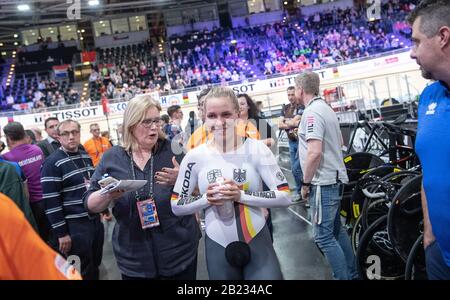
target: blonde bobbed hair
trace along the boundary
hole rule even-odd
[[[123,120],[122,128],[123,132],[122,137],[122,144],[124,148],[127,152],[136,150],[138,145],[136,139],[133,134],[134,128],[142,121],[143,121],[148,110],[152,108],[156,108],[160,112],[162,111],[161,106],[158,101],[154,100],[150,95],[136,95],[133,99],[129,101],[124,113]],[[159,128],[159,139],[165,139],[165,134]]]

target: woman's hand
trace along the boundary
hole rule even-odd
[[[219,185],[218,183],[215,183],[208,185],[207,194],[207,198],[208,202],[212,205],[218,206],[223,205],[224,202],[227,201],[239,202],[241,197],[241,191],[236,183],[232,180],[225,180],[223,185]]]
[[[220,198],[223,200],[226,200],[235,202],[239,202],[241,198],[241,191],[238,185],[232,180],[225,180],[225,184],[222,188],[220,193],[224,195]]]
[[[206,195],[208,203],[212,205],[217,206],[223,205],[223,201],[220,199],[220,195],[216,195],[219,193],[219,184],[217,183],[211,183],[213,184],[209,184],[207,188]]]
[[[158,184],[170,186],[174,186],[176,182],[178,176],[179,170],[179,165],[174,156],[172,159],[172,162],[174,166],[174,168],[164,168],[160,171],[156,172],[155,177],[157,185]]]
[[[118,191],[114,191],[106,194],[107,200],[111,201],[116,200],[121,197],[125,194],[125,191],[123,190],[116,190]]]

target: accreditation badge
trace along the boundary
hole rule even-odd
[[[153,199],[149,197],[149,199],[142,201],[138,201],[137,204],[138,211],[141,223],[142,228],[144,229],[158,226],[160,225],[158,216],[155,203]]]

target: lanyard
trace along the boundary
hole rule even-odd
[[[325,101],[323,98],[319,97],[315,97],[308,103],[308,107],[314,102],[318,100],[322,100]]]
[[[84,179],[90,181],[91,176],[90,175],[89,170],[87,170],[87,166],[83,158],[81,153],[79,151],[78,153],[79,155],[85,169],[86,169],[87,177],[87,179],[83,171],[83,175]],[[72,158],[66,151],[61,149],[67,156],[73,164],[77,170],[78,168],[79,170],[79,166],[77,165],[76,164]]]
[[[148,180],[150,189],[149,197],[152,198],[153,196],[153,160],[154,156],[153,153],[150,159],[150,179]],[[133,176],[133,180],[136,180],[135,166],[131,150],[129,153],[130,157],[130,161]],[[135,198],[137,201],[141,201],[138,199],[140,199],[138,191],[135,191]]]

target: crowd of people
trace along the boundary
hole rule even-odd
[[[163,54],[159,54],[152,48],[149,41],[129,48],[119,47],[100,50],[99,67],[93,71],[91,90],[97,91],[97,101],[104,92],[110,98],[131,99],[134,95],[146,92],[167,92],[207,84],[240,81],[259,76],[319,69],[331,64],[364,57],[409,46],[410,28],[404,20],[410,8],[397,1],[387,3],[381,20],[373,21],[367,20],[365,10],[347,9],[334,9],[309,16],[291,17],[278,23],[252,27],[239,27],[227,30],[221,28],[168,39],[169,49]],[[130,52],[131,56],[123,55]]]
[[[379,53],[409,46],[410,27],[404,20],[406,15],[414,6],[410,0],[407,6],[401,1],[388,1],[382,11],[382,20],[368,21],[365,10],[353,8],[328,10],[308,16],[287,16],[278,23],[252,27],[251,26],[228,29],[216,28],[211,31],[205,31],[169,38],[164,53],[158,53],[157,48],[150,39],[139,44],[101,49],[97,49],[98,61],[92,68],[89,84],[90,92],[86,100],[88,106],[90,102],[99,101],[104,94],[109,98],[119,98],[127,101],[139,94],[153,92],[168,92],[208,84],[241,81],[258,76],[320,69],[330,64],[373,55]],[[12,103],[29,103],[33,100],[34,108],[80,103],[80,97],[76,91],[59,91],[44,95],[40,102],[30,97],[28,90],[22,94],[7,90],[2,99],[2,108],[10,110]],[[37,90],[34,86],[31,93]]]
[[[81,96],[77,90],[73,88],[71,83],[67,83],[67,81],[60,81],[56,80],[42,79],[39,81],[36,79],[20,79],[18,85],[11,88],[7,88],[5,91],[5,95],[1,101],[1,109],[5,111],[12,110],[14,109],[14,105],[19,104],[24,104],[28,105],[28,108],[39,109],[50,107],[62,107],[71,104],[79,104]]]

